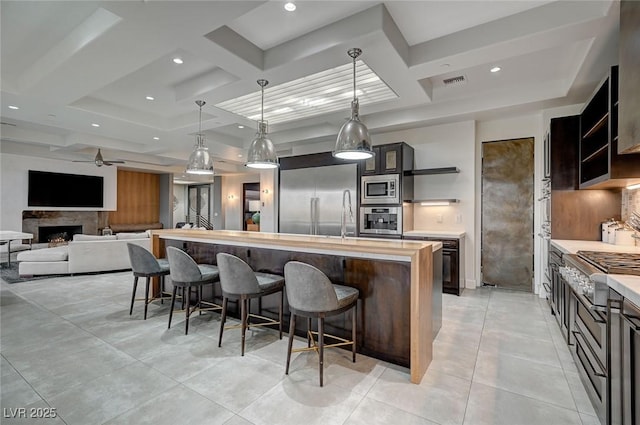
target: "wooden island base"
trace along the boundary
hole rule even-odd
[[[184,249],[199,263],[216,264],[216,254],[223,251],[244,259],[255,271],[282,274],[287,261],[299,261],[311,264],[324,272],[333,282],[354,287],[360,291],[357,316],[357,351],[366,355],[410,368],[412,382],[419,383],[432,359],[432,342],[441,322],[441,291],[434,290],[432,246],[439,243],[425,242],[383,241],[354,238],[343,239],[331,237],[273,234],[250,232],[186,230],[153,230],[153,251],[156,256],[164,258],[166,246],[176,246]],[[351,337],[351,312],[326,319],[326,332],[343,337]],[[278,296],[265,297],[260,306],[255,302],[251,309],[265,316],[277,317]],[[304,336],[306,331],[306,321],[300,321],[295,333]],[[436,249],[435,262],[441,261],[441,249]],[[284,329],[288,329],[288,313],[286,316]],[[435,281],[437,289],[442,283]]]

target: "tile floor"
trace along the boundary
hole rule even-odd
[[[227,331],[222,348],[217,347],[219,314],[203,314],[192,319],[189,336],[184,336],[183,315],[175,316],[172,328],[167,331],[168,305],[151,305],[148,320],[142,321],[142,303],[135,304],[133,317],[127,313],[133,277],[128,272],[58,278],[13,284],[1,283],[0,355],[2,424],[221,424],[234,425],[343,424],[347,425],[400,424],[406,425],[449,424],[590,424],[598,423],[570,355],[544,300],[532,295],[491,289],[466,290],[461,297],[443,295],[443,326],[434,344],[434,359],[420,386],[409,383],[408,369],[359,355],[356,364],[350,363],[348,351],[330,349],[325,362],[325,388],[318,388],[316,358],[314,353],[302,353],[293,358],[289,376],[284,375],[286,339],[278,340],[276,331],[261,329],[249,333],[246,357],[239,357],[239,331]],[[12,418],[18,409],[56,408],[56,419]]]

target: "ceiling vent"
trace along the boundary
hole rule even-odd
[[[460,85],[466,83],[466,77],[463,75],[459,75],[461,76],[457,76],[449,78],[443,79],[444,86],[449,86]]]

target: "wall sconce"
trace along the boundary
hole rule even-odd
[[[228,194],[227,199],[232,200],[236,197],[232,194],[230,195],[229,196]]]
[[[261,191],[266,195],[268,195],[270,193],[269,189],[265,189]]]

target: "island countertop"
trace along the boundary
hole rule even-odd
[[[245,257],[259,270],[269,267],[268,271],[280,274],[286,262],[300,257],[317,262],[320,269],[325,265],[327,273],[337,273],[340,283],[359,289],[361,309],[359,316],[359,332],[367,336],[361,339],[358,350],[385,360],[409,366],[412,383],[420,383],[432,359],[433,340],[441,323],[441,274],[438,279],[439,285],[434,289],[434,252],[441,263],[441,241],[416,241],[287,234],[223,230],[167,229],[163,230],[152,230],[152,251],[158,257],[164,257],[166,245],[185,246],[202,260],[215,264],[215,252],[226,252]]]
[[[152,230],[152,234],[167,239],[198,242],[205,240],[212,243],[286,250],[294,248],[302,252],[328,254],[343,255],[359,258],[364,258],[410,262],[412,257],[416,255],[418,251],[426,246],[431,246],[432,252],[442,248],[442,243],[438,241],[421,241],[395,240],[349,237],[309,235],[242,231],[222,230],[174,229],[164,229],[162,230]]]

